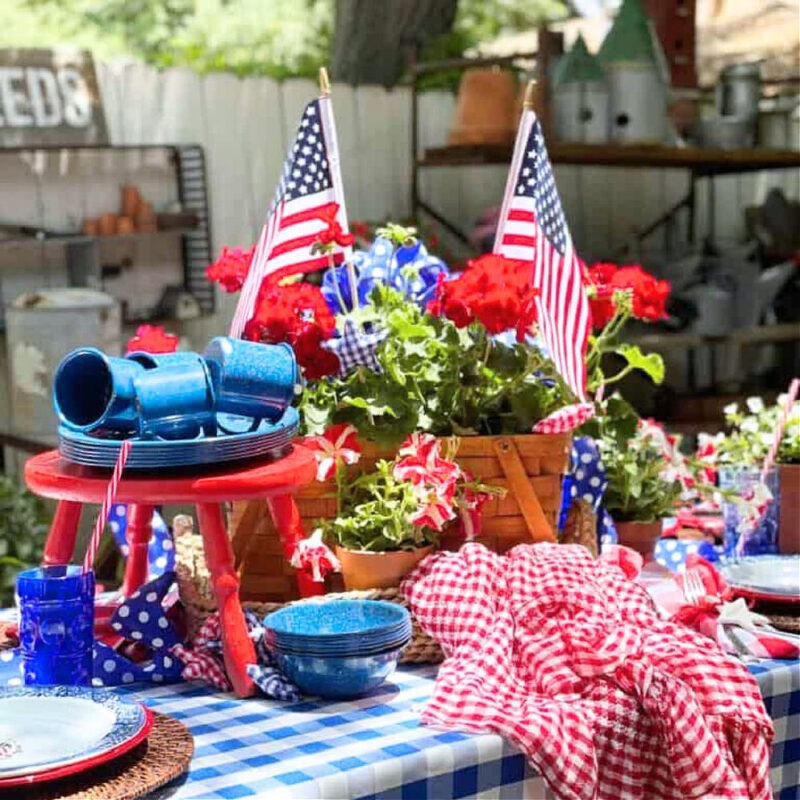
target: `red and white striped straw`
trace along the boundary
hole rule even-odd
[[[83,566],[84,571],[88,572],[92,569],[99,545],[100,540],[111,508],[115,500],[122,475],[132,444],[131,440],[126,440],[121,443],[120,451],[98,516],[94,528],[85,556]]]
[[[780,412],[772,443],[764,461],[761,473],[761,482],[764,482],[767,474],[774,464],[783,434],[785,426],[793,407],[795,401],[800,391],[800,378],[794,378],[791,382],[785,402]]]

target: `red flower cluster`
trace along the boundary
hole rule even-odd
[[[327,223],[327,228],[322,231],[317,237],[318,241],[323,244],[337,244],[343,247],[352,246],[355,240],[354,234],[349,233],[345,233],[341,225],[337,219],[338,212],[340,207],[338,203],[330,203],[323,211],[321,215],[322,220]]]
[[[537,319],[535,301],[538,291],[531,286],[531,266],[527,262],[509,259],[495,254],[487,254],[469,262],[467,270],[454,280],[446,281],[440,276],[436,297],[429,305],[428,311],[436,315],[444,314],[459,327],[464,327],[477,320],[493,335],[511,329],[515,329],[518,341],[522,341]]]
[[[209,281],[219,283],[226,292],[233,293],[241,289],[247,276],[254,255],[255,245],[245,252],[241,247],[232,248],[224,247],[218,260],[207,268],[206,274]]]
[[[155,354],[162,354],[175,352],[179,342],[179,336],[172,334],[167,334],[162,326],[145,324],[138,327],[135,335],[127,342],[126,354],[137,352],[145,352]]]
[[[244,328],[243,337],[248,340],[272,343],[288,342],[294,349],[298,362],[302,367],[307,378],[314,379],[337,373],[340,365],[336,355],[321,347],[322,342],[331,337],[335,330],[335,321],[319,288],[310,284],[300,282],[282,286],[274,282],[264,281],[257,299],[253,318],[248,321]]]
[[[458,464],[441,456],[439,442],[432,434],[415,433],[408,437],[398,451],[398,458],[393,469],[393,475],[398,480],[411,483],[420,504],[419,509],[409,518],[413,524],[441,531],[447,522],[459,516],[459,532],[469,540],[477,536],[480,530],[481,508],[491,496],[475,485],[471,475],[460,468]]]
[[[594,327],[602,329],[612,318],[616,310],[613,294],[618,291],[629,291],[631,298],[633,315],[638,319],[645,321],[656,321],[666,316],[665,305],[671,290],[670,284],[644,271],[640,265],[632,265],[620,267],[609,263],[598,263],[584,269],[584,282],[588,289]]]

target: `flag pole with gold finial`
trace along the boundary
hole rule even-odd
[[[331,87],[327,70],[323,65],[319,70],[319,77],[321,117],[328,153],[328,159],[331,171],[335,201],[339,207],[340,224],[345,232],[349,233],[349,227],[341,175],[341,166],[335,125],[331,100]],[[353,253],[350,245],[343,247],[344,257],[354,310],[359,307],[356,276],[352,261]],[[338,286],[338,281],[334,280],[334,284]]]

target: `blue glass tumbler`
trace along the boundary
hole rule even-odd
[[[20,572],[17,581],[17,601],[20,614],[19,635],[23,665],[24,681],[26,685],[62,685],[91,686],[95,584],[94,572],[73,564],[33,568]]]
[[[771,469],[766,476],[766,483],[772,494],[773,498],[764,511],[763,515],[753,530],[747,533],[743,542],[739,542],[741,535],[739,528],[742,518],[741,507],[729,500],[723,500],[722,508],[725,525],[724,536],[724,553],[726,557],[734,558],[740,555],[745,556],[778,553],[778,528],[779,488],[776,469]],[[751,492],[760,479],[760,469],[741,467],[721,467],[719,471],[719,488],[743,495]]]

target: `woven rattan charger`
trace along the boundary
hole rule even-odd
[[[61,780],[4,790],[0,794],[4,800],[134,800],[145,797],[179,777],[187,771],[194,751],[193,739],[187,728],[181,722],[156,712],[153,728],[148,739],[126,754],[106,764]]]

